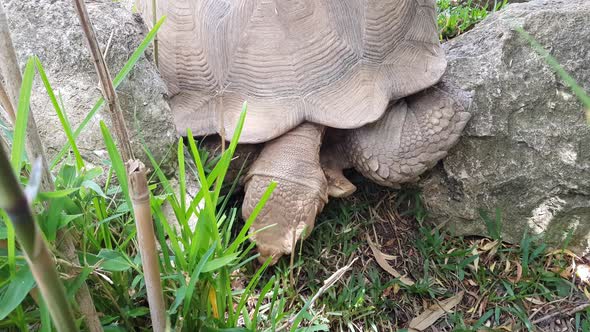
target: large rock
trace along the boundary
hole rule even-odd
[[[100,96],[99,83],[82,31],[71,0],[4,0],[12,36],[20,63],[24,65],[28,57],[35,54],[39,57],[55,90],[61,97],[71,124],[75,127],[83,120]],[[123,110],[136,155],[149,165],[141,145],[143,140],[159,162],[167,155],[175,156],[175,153],[168,153],[177,136],[170,109],[165,99],[166,88],[152,60],[153,56],[149,50],[147,56],[142,56],[126,79],[117,89],[120,103]],[[106,48],[106,61],[113,79],[146,35],[147,31],[141,19],[114,1],[104,0],[87,2],[87,7],[103,52]],[[56,114],[39,79],[34,84],[32,107],[41,136],[49,156],[54,156],[66,142],[66,138]],[[102,108],[77,140],[82,156],[91,163],[100,164],[107,158],[98,120],[104,120],[110,127],[110,116],[107,109]],[[172,162],[163,162],[165,170],[172,170]]]
[[[487,235],[486,225],[479,216],[479,208],[493,212],[498,207],[503,217],[502,234],[504,240],[518,242],[526,230],[531,234],[540,234],[549,245],[561,246],[569,229],[573,231],[570,246],[579,252],[586,252],[590,247],[590,127],[586,124],[582,105],[559,77],[516,31],[515,27],[522,26],[558,60],[586,91],[590,91],[590,0],[543,0],[511,5],[486,19],[474,29],[445,45],[449,63],[448,78],[472,93],[474,97],[471,109],[473,116],[460,142],[438,168],[423,181],[425,201],[434,220],[445,223],[459,235]]]

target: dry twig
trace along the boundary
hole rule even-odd
[[[115,133],[119,143],[123,160],[128,161],[134,159],[131,143],[122,112],[120,108],[114,86],[113,87],[111,75],[108,70],[97,40],[95,32],[88,15],[84,1],[78,0],[74,0],[74,4],[92,57],[95,68],[97,72],[102,89],[101,89],[108,106],[112,120]]]
[[[28,201],[15,175],[2,145],[0,145],[0,208],[4,210],[11,220],[15,230],[16,236],[33,275],[42,294],[48,310],[58,331],[69,332],[78,331],[70,304],[67,299],[65,290],[55,267],[54,258],[49,250],[42,234],[36,223]],[[40,162],[38,158],[34,173],[38,178],[40,170]]]
[[[14,123],[16,119],[14,108],[13,108],[5,88],[1,81],[0,82],[0,106],[2,106],[8,115],[10,120]]]
[[[21,73],[18,64],[8,25],[7,17],[3,5],[0,0],[0,70],[5,80],[6,86],[5,92],[6,96],[6,100],[2,100],[3,106],[8,113],[14,125],[16,119],[15,108],[18,103],[22,81]],[[26,135],[26,150],[30,161],[41,158],[42,171],[41,190],[49,192],[54,190],[54,184],[48,166],[43,148],[43,145],[38,132],[33,112],[31,111],[27,122]],[[82,283],[76,295],[76,299],[80,311],[84,317],[84,320],[89,331],[94,332],[102,332],[102,327],[88,288],[86,283]],[[70,234],[60,230],[57,237],[61,239],[59,248],[63,253],[67,260],[79,265],[79,259],[75,250],[74,242]]]
[[[132,200],[138,236],[139,248],[142,260],[142,267],[146,284],[148,300],[153,330],[157,332],[166,331],[166,318],[165,305],[162,292],[159,266],[149,200],[149,192],[145,167],[142,163],[134,158],[131,143],[125,122],[109,72],[99,46],[98,41],[83,0],[74,0],[74,5],[80,21],[99,79],[112,121],[123,159],[127,164],[128,177],[130,194]]]
[[[579,305],[574,308],[570,310],[565,312],[563,311],[557,311],[553,313],[544,316],[532,322],[535,325],[552,318],[560,315],[571,316],[578,312],[590,307],[590,303],[585,303],[580,305]]]

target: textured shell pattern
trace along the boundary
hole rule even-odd
[[[400,99],[437,83],[447,66],[438,40],[434,0],[177,0],[157,0],[157,17],[168,16],[158,35],[159,49],[158,60],[161,73],[168,86],[175,122],[181,135],[190,128],[194,135],[222,133],[231,138],[244,101],[248,101],[248,112],[240,140],[244,143],[261,143],[279,136],[305,121],[343,129],[357,128],[377,120],[383,115],[390,100]],[[150,0],[140,0],[138,6],[149,25],[153,14]]]

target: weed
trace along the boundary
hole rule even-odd
[[[452,38],[465,32],[487,17],[489,11],[497,11],[506,5],[507,0],[502,0],[496,1],[493,8],[487,8],[487,5],[483,7],[474,3],[473,0],[469,0],[462,3],[456,0],[437,0],[437,21],[439,29],[439,35],[441,40],[446,40]]]

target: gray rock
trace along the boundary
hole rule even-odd
[[[590,91],[590,0],[539,0],[526,3],[510,5],[507,9],[492,15],[471,31],[449,42],[445,46],[449,61],[448,78],[473,94],[472,117],[460,142],[443,162],[422,182],[424,198],[433,220],[447,222],[447,226],[459,235],[487,235],[487,229],[479,214],[478,209],[490,210],[492,217],[496,208],[501,210],[503,220],[502,235],[504,240],[518,243],[526,230],[531,234],[538,234],[548,245],[562,246],[568,230],[573,230],[570,247],[579,252],[587,252],[590,248],[590,128],[585,121],[583,107],[572,92],[545,62],[513,28],[521,26],[553,55],[586,91]]]
[[[74,128],[81,122],[100,97],[99,83],[72,2],[68,0],[4,0],[4,4],[8,13],[11,32],[19,60],[22,66],[31,55],[37,55],[43,64],[54,89],[60,95],[70,122]],[[148,47],[147,56],[142,56],[126,79],[117,89],[120,103],[123,110],[136,155],[149,165],[142,148],[143,140],[158,161],[176,153],[168,153],[177,136],[170,109],[165,99],[166,88],[152,60],[153,56]],[[111,0],[87,2],[87,7],[103,52],[108,47],[106,61],[113,79],[146,35],[147,29],[140,18]],[[41,81],[37,78],[34,86],[32,106],[43,142],[50,159],[60,150],[67,140]],[[77,143],[84,158],[93,164],[102,164],[107,157],[98,121],[103,120],[110,127],[110,116],[104,107],[96,115],[79,137]],[[162,164],[167,172],[173,169],[172,158]]]

